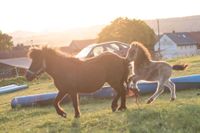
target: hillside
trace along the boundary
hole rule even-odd
[[[72,40],[76,40],[87,39],[96,38],[97,35],[101,30],[104,26],[105,25],[99,25],[97,26],[92,26],[90,27],[73,29],[60,32],[50,32],[36,33],[32,32],[19,31],[12,33],[9,34],[12,36],[13,36],[13,40],[15,45],[19,43],[23,43],[26,45],[33,45],[31,44],[38,45],[47,45],[60,46],[69,45],[69,44]]]
[[[180,17],[175,18],[161,19],[159,19],[160,33],[163,33],[172,32],[173,30],[177,32],[187,32],[196,31],[200,31],[200,15],[196,16]],[[157,33],[157,20],[145,20],[148,25],[153,29],[154,29],[155,33]]]
[[[47,45],[45,44],[52,45],[60,45],[58,46],[68,45],[72,40],[83,39],[89,39],[97,37],[97,35],[102,29],[105,25],[98,25],[96,26],[92,26],[90,27],[73,29],[60,32],[51,32],[35,33],[23,31],[19,31],[12,33],[9,34],[13,36],[13,38],[14,44],[23,43],[26,45],[37,44],[41,45],[42,44]],[[171,32],[173,31],[180,32],[200,31],[200,15],[198,16],[181,17],[177,18],[159,19],[160,25],[160,33]],[[157,32],[157,21],[155,20],[143,20],[154,30],[156,34]]]

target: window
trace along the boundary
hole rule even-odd
[[[117,51],[111,47],[106,47],[107,51],[112,52]]]
[[[93,49],[93,55],[96,56],[97,56],[104,52],[104,48],[100,46],[99,46]]]
[[[114,44],[110,44],[110,47],[116,50],[120,50],[119,46],[113,43]]]

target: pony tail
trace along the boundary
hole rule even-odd
[[[173,65],[172,68],[174,70],[185,70],[188,66],[188,64],[184,64],[182,65]]]

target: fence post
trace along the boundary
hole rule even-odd
[[[17,67],[15,67],[16,75],[17,78],[19,75]]]

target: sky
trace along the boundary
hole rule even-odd
[[[64,31],[64,30],[82,27],[88,27],[93,25],[108,24],[113,20],[119,17],[127,17],[131,19],[135,18],[138,19],[151,19],[166,18],[188,16],[196,15],[200,15],[200,0],[0,0],[0,30],[3,32],[26,31],[36,32],[55,31]]]

